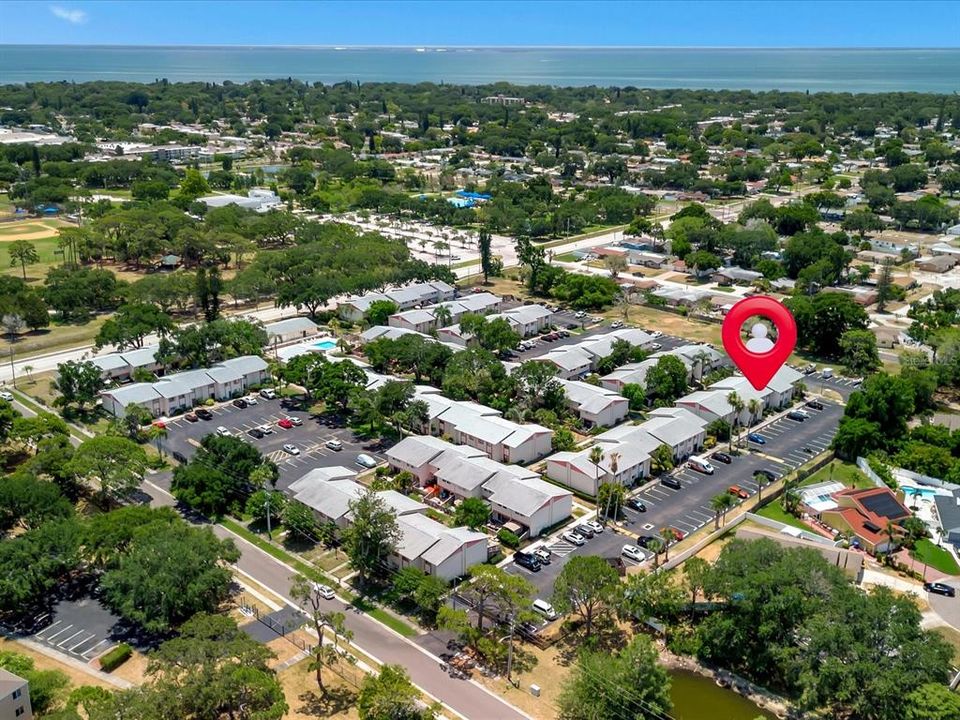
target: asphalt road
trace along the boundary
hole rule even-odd
[[[938,614],[943,620],[955,628],[960,630],[960,578],[954,577],[952,578],[944,578],[938,581],[949,585],[957,589],[957,596],[953,598],[931,593],[923,593],[921,587],[921,595],[925,594],[928,602],[932,610]]]
[[[732,458],[730,465],[714,461],[715,472],[711,475],[700,473],[685,465],[671,473],[681,481],[681,490],[675,490],[658,482],[630,494],[646,504],[647,511],[642,514],[626,507],[623,518],[616,527],[611,526],[579,547],[559,537],[545,543],[552,553],[551,564],[534,573],[511,562],[505,569],[528,579],[538,588],[540,597],[549,598],[556,578],[574,553],[612,558],[620,556],[623,544],[636,544],[631,534],[657,536],[662,528],[675,527],[686,535],[714,522],[714,513],[710,506],[711,499],[734,484],[745,490],[753,497],[758,488],[753,476],[758,470],[768,470],[778,478],[803,464],[829,446],[843,411],[842,406],[824,401],[824,411],[803,408],[812,416],[803,422],[792,421],[783,416],[755,431],[766,440],[764,445],[748,443],[741,454]],[[638,564],[625,557],[626,564]],[[727,452],[727,446],[716,448]],[[805,452],[804,448],[810,448],[814,453]]]
[[[281,407],[280,400],[259,400],[257,405],[242,409],[228,403],[210,408],[214,416],[211,420],[190,422],[181,417],[167,423],[168,435],[164,441],[164,447],[170,453],[176,452],[187,458],[193,456],[203,437],[214,432],[221,426],[258,449],[264,457],[274,461],[280,469],[279,489],[283,490],[307,472],[318,467],[342,466],[361,471],[362,467],[356,463],[359,454],[365,453],[382,462],[384,447],[376,446],[357,437],[350,428],[335,423],[327,416],[314,416],[304,411],[288,410]],[[282,417],[298,417],[303,425],[286,429],[279,427],[277,423]],[[263,425],[269,426],[275,431],[259,439],[248,434],[249,429]],[[338,439],[344,447],[338,451],[326,447],[326,441]],[[301,452],[292,456],[281,447],[288,443],[294,445]]]

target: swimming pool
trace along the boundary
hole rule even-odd
[[[335,348],[337,345],[336,341],[330,340],[323,340],[313,344],[312,346],[325,351]]]
[[[909,498],[916,495],[923,496],[928,496],[932,497],[938,494],[936,488],[915,486],[911,485],[901,485],[901,488],[904,492],[906,497]]]

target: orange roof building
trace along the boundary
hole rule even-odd
[[[899,539],[903,533],[901,526],[904,520],[910,516],[910,512],[889,488],[874,487],[862,489],[846,489],[832,494],[837,503],[837,508],[823,511],[821,515],[821,521],[837,530],[852,533],[862,548],[873,554],[892,552],[899,544]],[[892,526],[892,538],[887,531],[888,523]]]

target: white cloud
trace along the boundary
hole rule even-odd
[[[54,5],[49,8],[51,13],[56,17],[66,21],[72,24],[81,24],[85,22],[87,18],[87,13],[79,9],[70,9],[58,5]]]

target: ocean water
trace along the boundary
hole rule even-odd
[[[390,48],[42,46],[0,45],[0,83],[111,80],[150,82],[161,77],[171,81],[237,81],[290,77],[313,82],[334,83],[344,81],[446,82],[456,84],[481,84],[502,81],[518,84],[629,86],[656,88],[676,88],[867,92],[904,91],[951,93],[960,90],[960,49],[858,49],[494,48]]]

